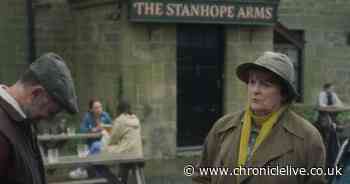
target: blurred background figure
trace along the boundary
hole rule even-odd
[[[115,153],[133,155],[142,157],[143,153],[141,133],[141,129],[140,122],[138,118],[131,110],[130,104],[126,101],[121,101],[117,108],[118,117],[113,121],[113,125],[111,133],[105,131],[101,143],[101,147],[102,151],[106,151],[111,153]]]
[[[86,112],[84,116],[81,124],[80,131],[82,133],[101,133],[103,129],[103,127],[111,126],[112,121],[108,113],[104,111],[103,112],[103,107],[101,101],[95,98],[94,98],[89,101],[89,108],[87,112]],[[86,169],[82,168],[77,168],[69,173],[70,178],[75,179],[79,179],[86,178],[88,177],[88,173]],[[90,150],[94,150],[99,148],[93,148],[93,145],[98,146],[101,139],[99,138],[94,138],[92,139],[88,139],[87,142],[87,146],[88,144]],[[96,142],[98,144],[93,144]]]
[[[140,121],[137,116],[131,111],[131,107],[128,102],[123,100],[118,105],[117,110],[118,116],[113,122],[111,130],[109,128],[102,128],[102,132],[103,136],[101,141],[96,141],[90,146],[89,154],[97,154],[101,152],[105,152],[109,153],[125,155],[139,157],[143,157],[143,150]],[[131,167],[127,164],[120,164],[117,170],[119,178],[119,182],[123,183],[127,182],[129,167]],[[102,166],[96,166],[98,171],[98,175],[108,175],[110,172],[108,167]],[[74,171],[81,174],[83,177],[86,173],[87,175],[86,171],[81,172],[82,169],[78,170]]]
[[[320,93],[318,99],[318,105],[321,107],[326,107],[330,106],[339,107],[343,106],[343,104],[341,100],[338,97],[334,89],[334,85],[330,83],[326,83],[325,85],[324,83],[323,89]]]
[[[83,133],[98,133],[102,131],[103,129],[102,127],[106,125],[111,125],[112,121],[109,114],[107,112],[103,111],[103,107],[101,101],[97,99],[94,98],[89,101],[89,109],[85,114],[82,121],[80,131]],[[91,146],[93,142],[101,140],[99,139],[89,139],[87,143],[90,147]]]
[[[321,134],[326,148],[326,167],[332,167],[335,161],[336,157],[339,147],[339,141],[337,137],[337,116],[339,113],[338,109],[344,107],[344,105],[337,95],[334,89],[334,85],[331,83],[327,83],[323,85],[323,89],[319,94],[317,103],[318,109],[318,116],[317,121],[315,125]]]

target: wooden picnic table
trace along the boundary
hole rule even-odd
[[[47,159],[44,159],[44,165],[46,169],[55,168],[62,168],[75,166],[79,166],[100,165],[111,165],[127,163],[143,164],[145,160],[144,159],[143,157],[138,157],[126,155],[107,153],[98,153],[100,154],[89,155],[85,157],[78,157],[78,155],[62,156],[59,157],[57,162],[50,162],[49,163]]]
[[[45,143],[50,142],[54,142],[68,140],[74,140],[87,139],[96,138],[100,138],[102,137],[102,133],[77,133],[71,134],[64,133],[60,134],[42,134],[37,136],[38,143],[41,154],[44,159],[45,157],[45,152],[47,151],[45,148]]]
[[[326,107],[317,107],[316,110],[323,112],[346,112],[350,111],[350,106],[339,106],[341,107],[335,106],[330,106]]]
[[[82,158],[77,156],[60,156],[56,162],[48,162],[47,158],[44,161],[44,165],[46,169],[70,168],[73,167],[88,167],[93,168],[97,171],[102,168],[104,171],[103,178],[104,176],[106,180],[100,179],[100,181],[107,181],[111,183],[115,183],[117,184],[121,183],[118,178],[107,168],[114,165],[123,164],[127,164],[129,165],[128,169],[134,173],[136,180],[137,184],[145,184],[145,180],[143,171],[144,163],[145,161],[143,157],[138,157],[127,155],[116,154],[108,153],[101,153],[99,154],[91,155]],[[83,180],[84,182],[88,182],[90,180]],[[91,180],[94,181],[94,179]],[[76,182],[78,181],[73,181]]]
[[[38,135],[38,141],[40,149],[44,162],[45,169],[55,169],[77,167],[89,167],[94,169],[97,171],[102,169],[104,174],[102,180],[97,180],[98,181],[107,181],[110,183],[122,184],[121,183],[117,176],[113,175],[115,174],[109,170],[109,167],[115,165],[124,164],[128,165],[127,169],[132,171],[134,173],[137,183],[138,184],[145,184],[145,180],[143,171],[144,163],[144,158],[127,155],[116,154],[108,153],[102,153],[91,155],[86,156],[88,157],[78,157],[78,155],[60,156],[56,162],[49,162],[48,159],[44,153],[42,144],[48,141],[53,141],[70,140],[81,139],[98,138],[102,137],[102,133],[76,133],[74,134],[48,134]],[[89,180],[75,181],[65,182],[61,182],[61,184],[84,183],[90,183],[96,180],[91,179]]]
[[[80,133],[68,134],[64,133],[62,134],[44,134],[38,135],[38,141],[57,141],[64,140],[81,139],[100,138],[102,137],[102,134],[100,133]]]

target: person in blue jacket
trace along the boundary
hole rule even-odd
[[[111,118],[107,112],[103,111],[102,103],[97,99],[91,99],[89,102],[89,109],[85,114],[82,121],[80,129],[80,132],[85,133],[97,133],[102,131],[103,129],[103,124],[111,125],[113,123],[112,122]],[[100,140],[98,139],[89,139],[87,143],[90,147],[91,146],[93,142]]]
[[[108,113],[104,111],[103,110],[102,104],[100,100],[96,99],[91,99],[89,102],[89,109],[85,114],[82,121],[80,128],[80,132],[83,133],[97,133],[102,132],[103,128],[103,125],[110,125],[112,124],[112,120]],[[88,173],[86,168],[79,167],[69,173],[70,178],[75,179],[83,179],[88,177]],[[100,138],[94,138],[86,140],[89,147],[89,152],[92,150],[97,150],[101,149],[95,146],[95,149],[94,146],[99,144],[94,144],[95,142],[99,142]]]

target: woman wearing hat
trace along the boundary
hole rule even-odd
[[[193,179],[194,183],[219,184],[236,184],[240,183],[257,184],[271,184],[275,183],[292,184],[326,183],[323,176],[313,176],[302,173],[290,173],[291,169],[304,168],[308,172],[315,167],[324,167],[325,161],[325,151],[321,137],[317,130],[307,121],[293,112],[290,108],[290,106],[297,95],[293,82],[294,78],[294,71],[292,63],[286,55],[273,52],[266,52],[253,63],[246,63],[238,66],[236,73],[239,79],[247,84],[247,92],[248,99],[243,111],[226,115],[217,121],[209,133],[205,142],[202,155],[200,160],[196,167]],[[230,168],[230,173],[221,175],[209,175],[201,174],[199,169],[204,167],[216,167]],[[265,168],[265,171],[269,172],[258,176],[256,172],[244,173],[242,169],[240,174],[233,169],[238,167],[253,168]],[[271,172],[266,169],[270,168],[278,168],[278,171],[275,169]],[[281,171],[281,168],[288,169],[289,171]]]

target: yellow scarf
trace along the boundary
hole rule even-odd
[[[250,136],[251,129],[252,125],[252,119],[254,116],[249,106],[247,106],[243,119],[243,124],[241,132],[238,162],[238,166],[244,166],[247,160],[248,154],[248,147]],[[261,128],[258,135],[256,140],[252,151],[252,155],[254,155],[254,153],[262,142],[266,139],[265,138],[269,135],[272,128],[277,121],[282,112],[286,109],[286,106],[282,106],[277,112],[274,112],[269,115],[265,118],[265,121],[258,123],[261,124]]]

